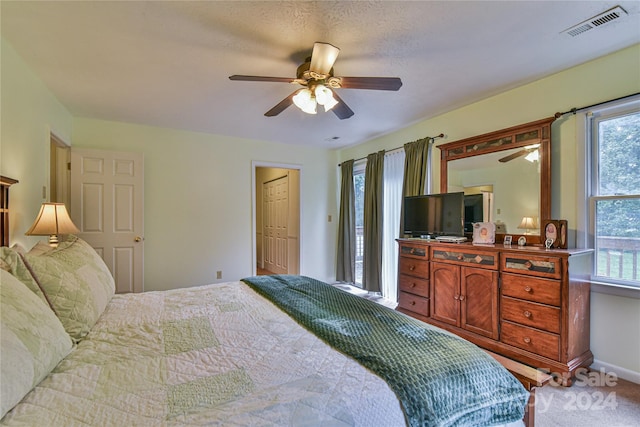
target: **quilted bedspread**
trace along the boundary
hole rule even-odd
[[[340,353],[306,330],[279,309],[240,281],[185,289],[137,294],[115,295],[92,330],[58,366],[0,421],[0,425],[47,426],[183,426],[195,425],[246,426],[405,426],[405,418],[397,397],[383,380],[352,359]]]
[[[486,353],[473,344],[439,328],[423,323],[397,312],[308,277],[283,275],[251,277],[243,280],[290,315],[298,322],[338,350],[350,356],[386,380],[401,401],[409,424],[414,427],[427,426],[485,426],[517,421],[523,417],[529,393],[507,370]]]

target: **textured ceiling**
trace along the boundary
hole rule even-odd
[[[578,1],[411,1],[407,2],[209,1],[0,1],[2,35],[73,115],[279,142],[334,148],[356,144],[640,42],[640,2]],[[334,67],[336,76],[377,76],[400,77],[404,84],[398,92],[340,89],[339,96],[356,112],[353,117],[341,121],[332,113],[305,114],[292,106],[276,117],[264,117],[264,113],[299,87],[285,83],[239,82],[227,79],[232,74],[295,77],[296,68],[309,55],[315,41],[328,42],[342,49]],[[620,4],[629,13],[625,18],[574,38],[560,33],[565,29]]]

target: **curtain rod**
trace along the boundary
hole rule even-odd
[[[439,138],[443,138],[445,136],[442,132],[441,134],[431,137],[427,137],[430,141],[428,142],[433,143],[435,139]],[[386,153],[404,148],[404,145],[402,146],[387,150],[385,150],[385,154]],[[356,162],[367,159],[365,158],[367,157],[360,157],[362,158],[355,159],[354,162]],[[342,163],[339,163],[338,166],[341,166]]]
[[[573,113],[574,115],[579,111],[602,105],[608,103],[617,101],[640,95],[640,92],[628,95],[602,102],[578,108],[573,108],[567,111],[563,112],[556,112],[554,116],[557,119],[561,117],[566,114]]]

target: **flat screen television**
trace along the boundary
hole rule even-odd
[[[464,236],[464,192],[457,192],[404,197],[404,234],[414,237],[430,238],[440,236]]]

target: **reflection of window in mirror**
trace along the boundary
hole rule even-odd
[[[49,201],[52,202],[64,203],[70,210],[70,147],[54,134],[50,134],[50,194]]]

